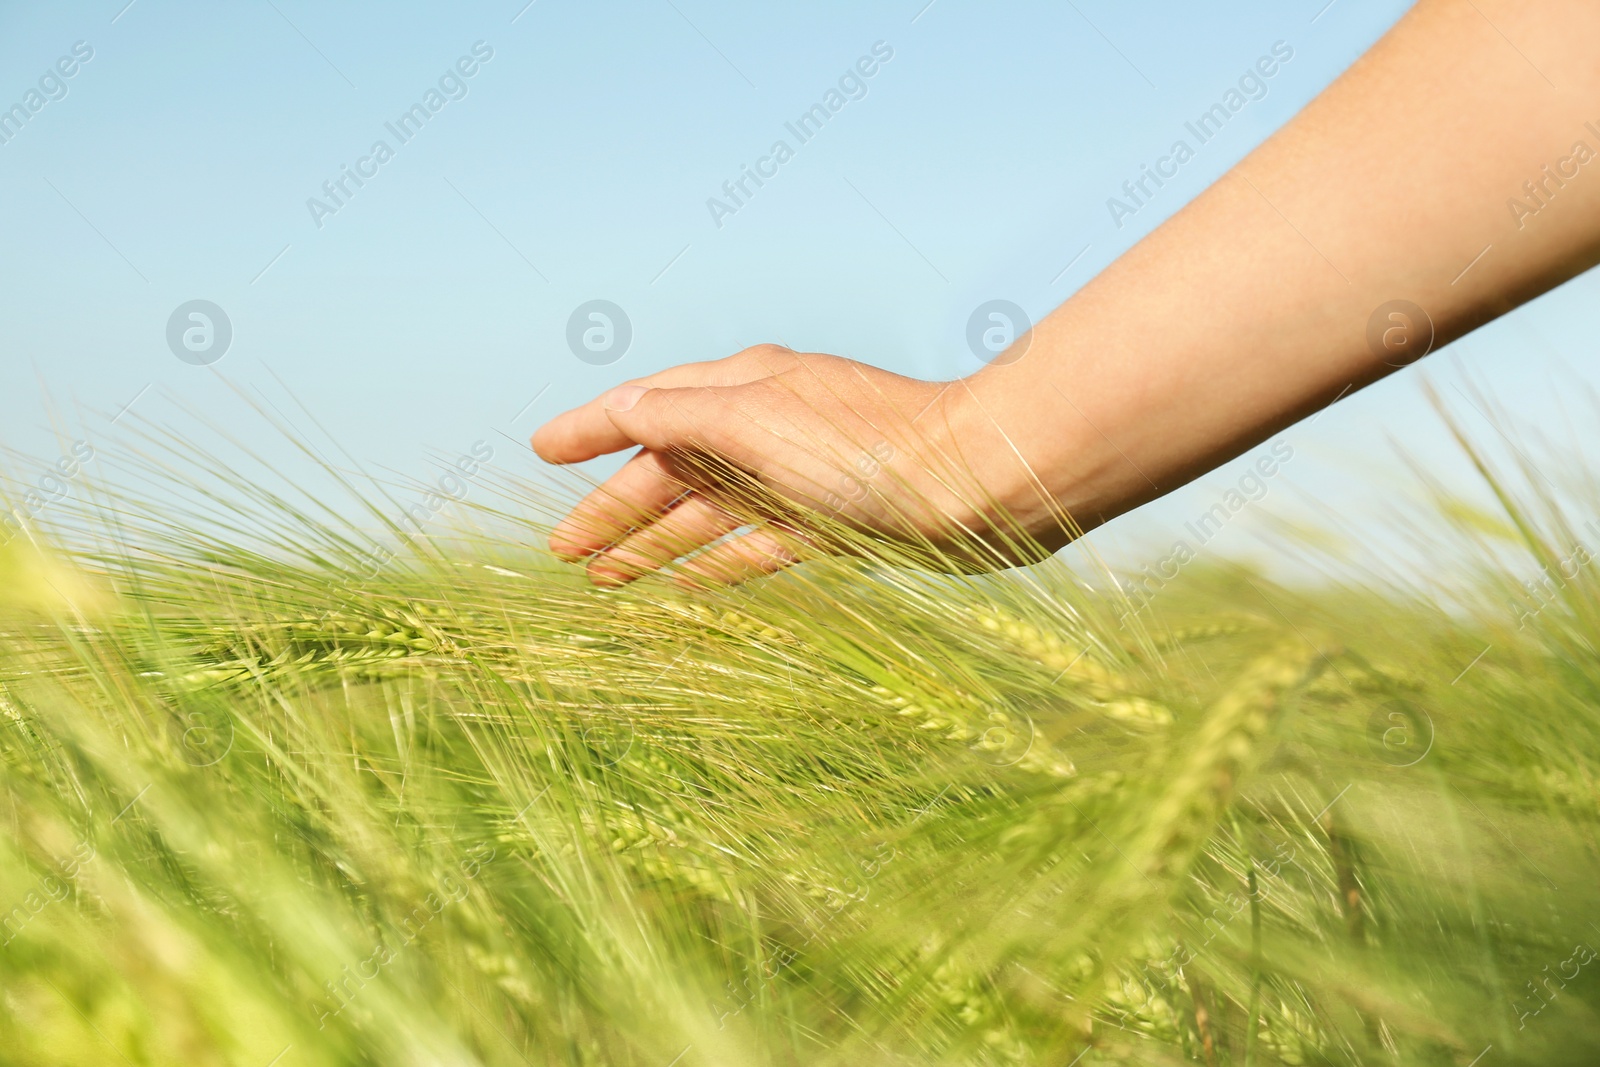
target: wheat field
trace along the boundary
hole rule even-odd
[[[354,519],[152,432],[133,480],[96,487],[25,526],[0,549],[0,781],[6,812],[0,839],[0,1061],[9,1064],[613,1064],[637,1067],[810,1064],[1580,1065],[1596,1062],[1600,1000],[1600,605],[1574,507],[1600,500],[1583,470],[1560,500],[1525,468],[1498,469],[1466,440],[1502,506],[1494,515],[1439,497],[1426,535],[1452,547],[1452,602],[1383,582],[1288,589],[1242,567],[1196,563],[1143,609],[1058,562],[990,575],[940,574],[872,545],[731,590],[686,590],[658,580],[600,592],[541,550],[542,491],[512,478],[455,511],[449,532],[410,537],[384,493],[334,475],[360,503]]]

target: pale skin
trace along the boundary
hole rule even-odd
[[[675,566],[685,580],[737,581],[787,565],[806,552],[806,509],[814,508],[883,537],[950,545],[952,529],[977,535],[1021,526],[1043,551],[1176,487],[1407,362],[1368,344],[1369,322],[1379,307],[1400,298],[1425,309],[1437,348],[1600,263],[1600,0],[1421,0],[1384,38],[1285,127],[1036,326],[1019,358],[1000,360],[955,383],[923,382],[843,358],[766,346],[636,379],[546,423],[531,442],[544,460],[568,464],[638,446],[640,452],[578,505],[551,535],[553,552],[586,563],[597,585],[625,583],[712,543],[751,520],[719,506],[723,486],[684,459],[715,454],[797,507],[774,507],[769,523]],[[977,565],[1021,562],[1038,554],[1002,546]],[[1578,141],[1597,157],[1578,163]]]

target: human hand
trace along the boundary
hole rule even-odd
[[[729,582],[776,570],[810,552],[849,551],[843,531],[865,531],[932,554],[964,568],[1002,566],[1043,555],[1025,536],[994,537],[1012,510],[1024,506],[1031,490],[1020,466],[1003,473],[991,447],[962,449],[974,423],[965,387],[917,381],[836,356],[798,353],[780,346],[762,344],[721,360],[684,365],[622,385],[542,426],[531,441],[537,454],[551,463],[570,464],[638,445],[642,450],[576,506],[551,534],[551,550],[569,561],[590,557],[588,573],[598,585],[619,585],[704,548],[742,527],[757,527],[684,562],[679,580]],[[1049,508],[1031,508],[1036,525],[1048,526]]]

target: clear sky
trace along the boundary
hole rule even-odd
[[[249,421],[219,378],[278,399],[289,389],[357,456],[422,478],[432,455],[494,440],[497,464],[530,469],[537,461],[516,447],[541,420],[628,377],[768,340],[855,357],[908,374],[946,378],[976,369],[966,323],[978,304],[1004,298],[1039,318],[1206,186],[1326,86],[1406,10],[1401,0],[978,4],[969,0],[741,5],[679,0],[320,4],[299,0],[0,3],[0,107],[23,104],[0,143],[0,440],[46,464],[58,453],[46,423],[50,406],[80,411],[80,432],[115,448],[117,412],[184,428],[184,403],[234,425]],[[1446,385],[1474,374],[1512,410],[1535,419],[1564,381],[1600,378],[1594,272],[1289,433],[1295,449],[1263,507],[1310,499],[1347,511],[1400,491],[1388,438],[1441,465],[1448,453],[1417,384],[1425,372]],[[1113,213],[1107,203],[1274,48],[1292,53],[1232,121],[1135,214]],[[1106,551],[1134,560],[1160,547],[1240,475],[1249,457],[1097,534]],[[567,339],[574,310],[596,299],[623,309],[631,338],[625,353],[576,356]],[[232,334],[221,360],[174,351],[221,337],[179,308],[199,299],[221,308]],[[1212,549],[1248,553],[1253,516],[1244,516]],[[839,105],[819,132],[789,129],[817,103]]]

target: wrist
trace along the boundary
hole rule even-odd
[[[1053,548],[1157,495],[1133,458],[1117,445],[1117,423],[1115,407],[1092,399],[1099,391],[1078,382],[1073,397],[1051,378],[1041,352],[1033,364],[991,365],[951,385],[946,394],[945,419],[951,444],[989,500],[1009,514],[1013,521]]]
[[[1066,443],[1053,438],[1027,398],[1012,397],[1009,388],[1000,388],[982,372],[948,383],[927,419],[938,418],[934,449],[953,469],[963,506],[963,520],[978,528],[1023,529],[1053,550],[1070,539],[1062,529],[1061,506],[1064,493],[1070,496],[1071,487],[1057,451]]]

